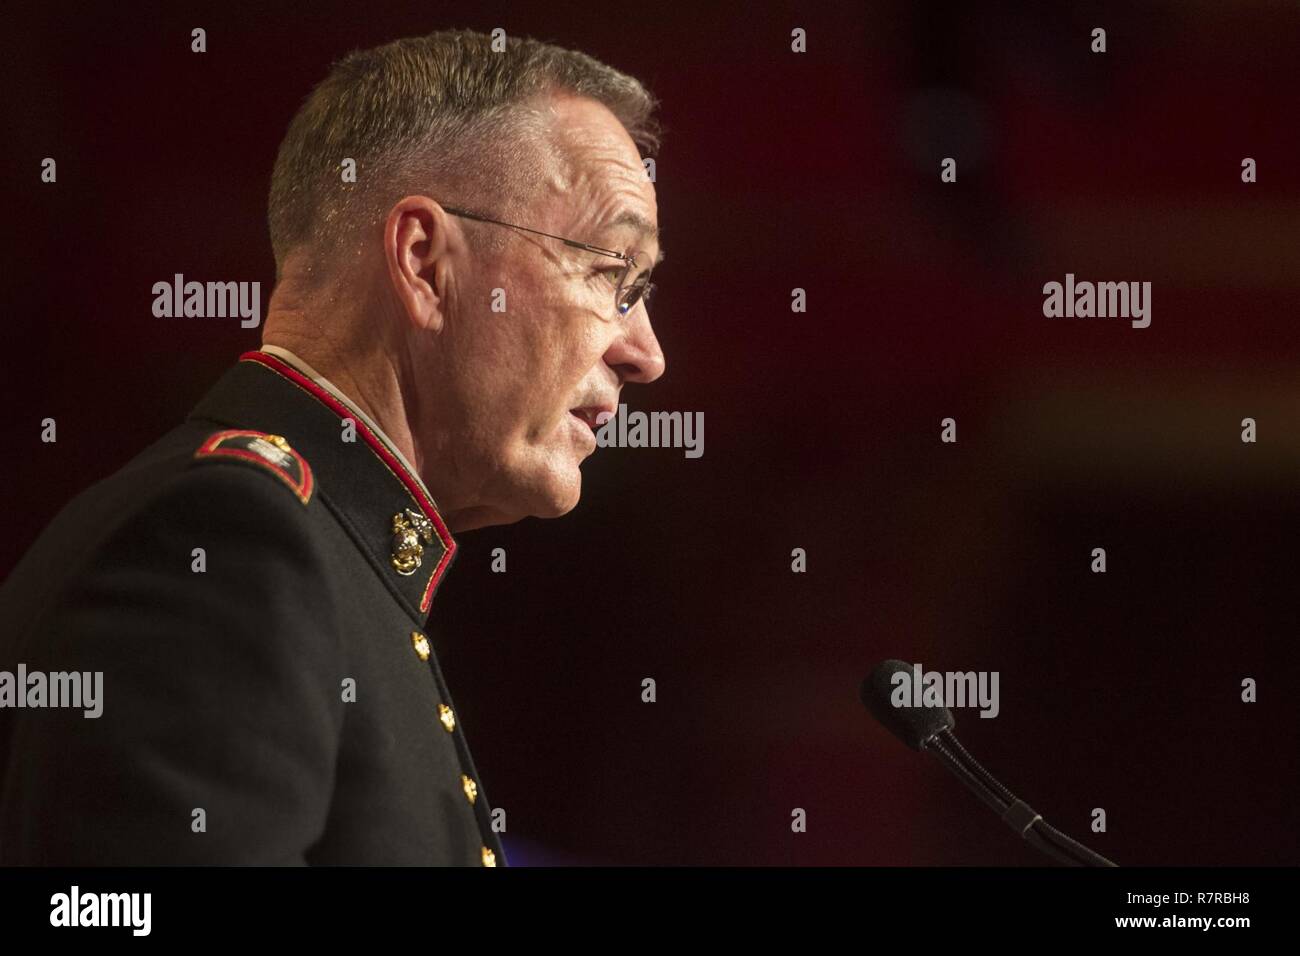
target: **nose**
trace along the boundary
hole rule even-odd
[[[647,307],[644,303],[639,303],[624,321],[619,333],[611,343],[604,357],[605,362],[619,374],[621,380],[627,382],[648,383],[660,378],[666,367],[666,360],[652,327]]]

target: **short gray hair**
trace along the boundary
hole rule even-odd
[[[306,243],[325,253],[360,225],[373,224],[401,195],[425,191],[431,183],[493,182],[498,209],[524,198],[531,164],[530,135],[539,133],[539,114],[528,107],[548,93],[567,92],[596,99],[618,118],[644,156],[658,148],[661,130],[653,115],[657,102],[640,82],[584,54],[526,38],[504,38],[504,50],[494,51],[490,35],[466,30],[454,30],[398,40],[376,48],[352,52],[337,63],[309,95],[292,120],[279,149],[271,180],[268,217],[278,279],[288,253]],[[357,161],[357,183],[342,182],[343,158]],[[470,202],[477,200],[456,196],[445,201]]]

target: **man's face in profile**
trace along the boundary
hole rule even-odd
[[[580,464],[596,447],[595,431],[606,415],[615,414],[624,382],[651,382],[663,373],[665,362],[643,301],[622,317],[616,312],[616,283],[625,264],[618,259],[569,247],[558,240],[511,229],[502,250],[474,255],[470,269],[460,270],[448,295],[453,320],[448,327],[458,359],[454,382],[432,383],[460,405],[461,434],[452,435],[444,452],[461,488],[474,488],[488,508],[476,525],[560,515],[577,505],[581,488]],[[590,99],[565,95],[549,100],[553,154],[546,161],[547,174],[526,212],[510,218],[519,225],[626,254],[637,252],[638,264],[629,282],[659,257],[655,192],[633,141],[609,109]],[[505,312],[492,312],[493,289],[505,290]],[[505,228],[460,219],[466,230]],[[458,201],[471,206],[477,196]]]

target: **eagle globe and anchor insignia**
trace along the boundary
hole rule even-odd
[[[404,513],[395,514],[392,519],[392,530],[393,534],[391,563],[398,573],[407,576],[413,574],[421,565],[424,552],[423,544],[433,544],[433,527],[428,517],[406,508]]]

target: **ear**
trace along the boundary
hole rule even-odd
[[[456,243],[450,218],[435,202],[425,196],[408,196],[397,202],[386,217],[383,236],[384,250],[392,290],[409,321],[418,328],[433,331],[441,329],[446,319],[446,289],[450,259],[449,251]]]

